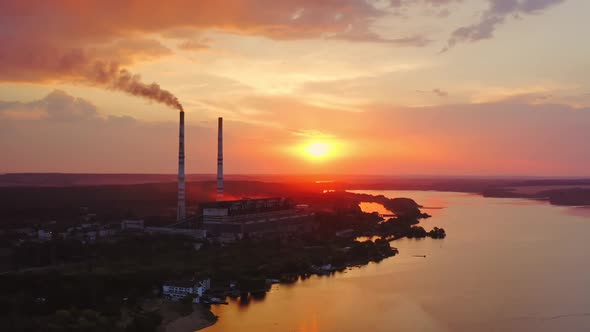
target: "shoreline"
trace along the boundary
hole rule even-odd
[[[312,277],[320,278],[323,277],[330,277],[345,273],[349,270],[366,268],[370,263],[378,263],[388,258],[395,257],[400,251],[395,247],[391,247],[393,254],[385,256],[378,260],[358,261],[350,261],[334,270],[327,273],[316,272],[297,276],[295,279],[285,280],[278,283],[280,285],[293,285],[299,282],[303,282],[307,281]],[[197,304],[193,306],[200,306],[202,310],[208,311],[210,315],[215,317],[215,321],[209,321],[205,326],[202,322],[201,313],[197,314],[198,319],[197,322],[201,324],[198,328],[189,329],[189,325],[191,322],[190,318],[181,317],[173,321],[163,322],[162,325],[165,325],[165,329],[158,329],[158,332],[187,332],[200,331],[216,324],[221,317],[214,314],[211,309]],[[381,241],[386,241],[388,244],[405,237],[398,237],[379,235]],[[237,302],[241,300],[239,296],[228,303],[216,305],[237,305]],[[265,291],[265,294],[273,290],[271,286],[269,289]],[[190,316],[195,315],[195,312],[193,312]],[[174,324],[178,321],[178,325]],[[250,297],[252,295],[248,293]],[[373,242],[375,241],[367,240]]]
[[[311,277],[333,276],[339,273],[344,273],[348,270],[364,268],[371,263],[378,263],[384,259],[398,255],[400,250],[390,244],[396,240],[404,238],[421,238],[430,237],[434,239],[444,239],[446,235],[443,228],[434,227],[430,232],[426,232],[421,226],[417,226],[421,219],[428,219],[429,215],[420,211],[421,206],[415,203],[412,199],[402,198],[389,198],[382,196],[369,195],[365,194],[340,193],[343,197],[354,200],[358,203],[369,200],[383,205],[397,212],[396,217],[381,221],[375,224],[375,228],[367,233],[361,235],[358,230],[354,230],[355,235],[347,243],[355,243],[360,246],[372,247],[375,251],[365,258],[361,258],[352,256],[341,264],[334,266],[330,265],[328,269],[312,265],[306,272],[288,273],[282,275],[279,284],[294,284],[300,281],[304,281]],[[373,238],[360,242],[357,237],[368,236]],[[273,289],[269,286],[263,293],[269,292]],[[201,330],[216,323],[214,322],[199,329]],[[245,291],[243,294],[252,294]],[[176,330],[170,330],[169,332],[176,332]]]
[[[217,323],[217,317],[208,309],[201,305],[195,304],[191,313],[185,316],[180,316],[173,319],[164,319],[159,327],[158,326],[157,332],[192,332],[202,330]],[[161,315],[165,316],[166,312]],[[214,319],[210,318],[214,316]]]
[[[209,309],[202,305],[198,304],[193,304],[188,308],[184,307],[180,302],[175,302],[165,301],[160,298],[155,299],[149,299],[144,301],[141,306],[143,311],[148,312],[156,312],[161,316],[161,321],[156,328],[156,332],[191,332],[203,329],[213,325],[217,321],[217,317]]]
[[[249,238],[226,245],[214,240],[206,242],[195,251],[194,240],[187,237],[138,233],[129,234],[114,241],[100,241],[87,247],[75,241],[33,242],[19,247],[21,252],[35,258],[32,254],[51,253],[58,254],[67,249],[82,251],[75,265],[60,265],[55,274],[48,274],[41,271],[26,273],[15,273],[4,276],[6,282],[28,289],[42,281],[45,286],[35,298],[49,314],[37,317],[40,322],[69,323],[61,316],[76,317],[78,308],[62,309],[57,299],[67,298],[72,303],[94,309],[86,311],[90,318],[101,324],[120,324],[137,327],[152,326],[162,332],[179,332],[200,330],[212,325],[217,319],[207,306],[165,301],[154,297],[160,294],[163,280],[174,278],[211,278],[215,284],[205,297],[246,296],[266,293],[275,280],[287,284],[316,275],[330,275],[348,268],[361,267],[397,254],[398,250],[390,245],[390,239],[433,236],[416,224],[428,215],[421,213],[419,204],[408,198],[387,198],[383,196],[370,196],[372,201],[378,201],[395,213],[395,217],[384,221],[379,215],[362,212],[358,203],[368,200],[369,195],[360,195],[343,192],[302,196],[300,200],[317,208],[313,231],[296,233],[287,237]],[[381,236],[373,241],[356,242],[357,237],[365,235]],[[136,306],[143,298],[144,309]],[[121,310],[118,315],[114,313],[114,308]],[[92,289],[91,293],[79,291]],[[111,311],[101,310],[106,307]]]

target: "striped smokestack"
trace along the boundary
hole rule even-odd
[[[223,118],[219,116],[218,121],[218,145],[217,168],[217,200],[222,200],[224,195],[223,176]]]
[[[178,197],[177,218],[178,222],[186,219],[186,209],[185,186],[185,165],[184,142],[184,112],[180,110],[179,142],[179,149],[178,172]]]

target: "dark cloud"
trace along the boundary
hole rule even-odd
[[[565,0],[489,0],[489,6],[487,10],[482,13],[479,22],[458,28],[453,32],[442,52],[446,51],[459,43],[477,42],[478,41],[492,38],[497,27],[502,24],[511,16],[516,16],[532,14],[537,14],[552,6],[565,2]]]

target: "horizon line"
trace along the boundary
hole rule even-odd
[[[534,175],[512,174],[389,174],[335,173],[225,173],[224,176],[248,176],[252,177],[256,176],[281,177],[356,177],[416,178],[470,178],[474,179],[481,178],[495,178],[499,179],[506,178],[524,178],[547,179],[590,179],[590,175]],[[178,173],[150,173],[98,172],[94,173],[88,172],[0,172],[0,176],[15,175],[75,175],[82,176],[86,175],[119,176],[169,176],[176,177]],[[216,177],[216,173],[187,173],[186,176],[207,176]]]

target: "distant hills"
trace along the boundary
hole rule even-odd
[[[358,189],[406,190],[439,190],[469,192],[481,192],[492,187],[531,185],[569,185],[590,184],[590,178],[552,177],[540,177],[446,176],[419,175],[411,176],[363,175],[332,175],[326,174],[304,175],[249,174],[225,174],[225,180],[232,181],[255,181],[285,183],[321,183],[327,186],[347,187],[351,186]],[[45,187],[93,186],[108,185],[123,185],[176,182],[177,174],[123,174],[79,173],[7,173],[0,175],[0,187]],[[215,181],[216,174],[187,174],[187,182]]]

